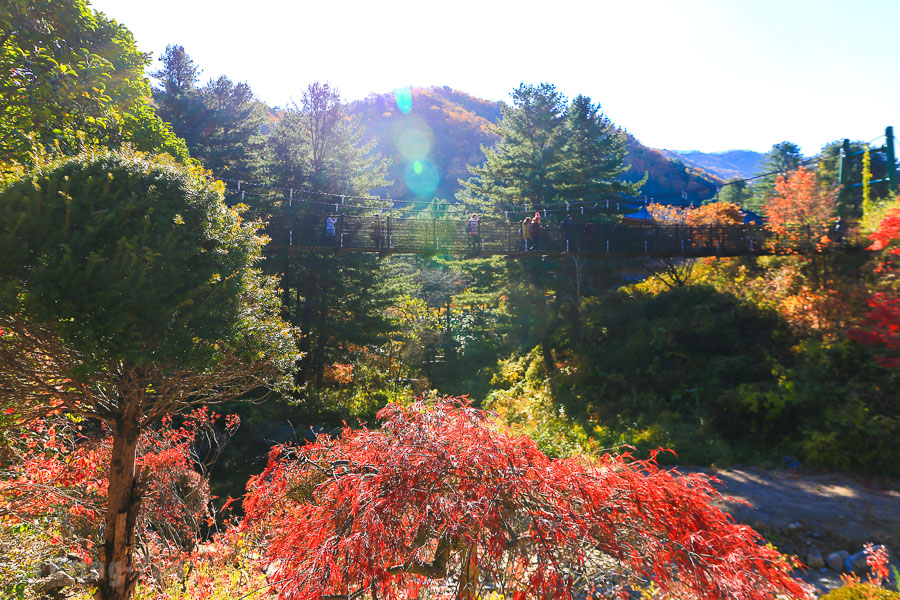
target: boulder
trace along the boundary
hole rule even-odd
[[[39,573],[41,577],[46,577],[51,576],[60,571],[60,567],[57,564],[50,560],[47,560],[40,564]]]
[[[846,571],[859,575],[865,574],[869,569],[866,559],[866,555],[865,551],[860,551],[852,555],[851,555],[846,558],[844,567]]]
[[[843,571],[846,559],[850,556],[849,552],[842,550],[841,551],[830,553],[826,559],[827,566],[833,570],[839,572]]]
[[[35,586],[37,591],[46,595],[54,594],[67,587],[71,587],[76,583],[75,579],[62,570],[58,570],[53,574],[36,582]]]
[[[806,560],[807,566],[812,569],[823,569],[826,565],[825,561],[819,550],[814,546],[812,546],[807,553]]]

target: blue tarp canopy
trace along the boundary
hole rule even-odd
[[[761,215],[749,210],[743,210],[744,216],[743,220],[743,224],[752,224],[750,223],[761,224],[765,220]]]
[[[653,216],[649,212],[646,207],[642,207],[639,211],[629,214],[625,215],[624,218],[638,220],[654,220]]]

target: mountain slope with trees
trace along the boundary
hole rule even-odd
[[[668,158],[680,161],[693,167],[701,169],[715,176],[723,179],[742,178],[749,178],[761,170],[765,154],[749,150],[732,150],[708,153],[692,150],[687,151],[663,149],[659,151]]]
[[[403,92],[375,94],[349,105],[348,113],[358,115],[374,136],[381,154],[392,159],[388,178],[394,183],[378,192],[390,194],[392,198],[408,200],[418,196],[427,196],[406,184],[409,179],[416,188],[416,182],[411,173],[415,161],[432,164],[436,168],[437,182],[425,199],[430,201],[433,196],[451,201],[460,189],[459,181],[468,179],[470,175],[466,165],[480,166],[485,161],[481,146],[491,147],[499,140],[496,127],[500,119],[502,103],[483,100],[445,86],[426,88],[413,88]],[[648,178],[640,193],[678,200],[685,191],[688,201],[698,202],[713,196],[719,180],[702,169],[666,157],[663,152],[645,146],[628,133],[625,164],[628,168],[621,178],[629,183],[638,182],[647,172]]]

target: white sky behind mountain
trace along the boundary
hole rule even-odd
[[[93,0],[90,5],[127,26],[135,35],[140,49],[155,55],[151,70],[167,44],[180,44],[203,70],[201,81],[224,74],[236,81],[247,81],[258,97],[272,105],[288,105],[311,81],[326,81],[338,88],[346,101],[404,86],[446,85],[481,98],[509,101],[508,93],[520,83],[550,82],[570,98],[580,92],[600,103],[607,116],[647,145],[660,148],[712,151],[740,148],[764,151],[784,139],[800,144],[806,154],[815,154],[824,143],[845,137],[867,141],[882,135],[886,125],[900,126],[900,0],[748,0],[492,1],[310,1]]]

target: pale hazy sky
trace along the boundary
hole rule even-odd
[[[509,1],[311,1],[93,0],[90,5],[127,26],[134,33],[140,49],[158,57],[167,44],[180,44],[203,70],[201,81],[224,74],[234,80],[248,82],[258,97],[272,105],[286,105],[312,81],[326,81],[338,88],[346,101],[404,86],[449,86],[482,98],[509,101],[508,93],[520,83],[552,82],[569,98],[581,92],[600,104],[609,118],[648,145],[660,148],[711,151],[744,148],[765,152],[775,143],[790,139],[812,155],[826,142],[845,137],[867,141],[883,134],[886,125],[900,126],[900,0],[733,0]]]

